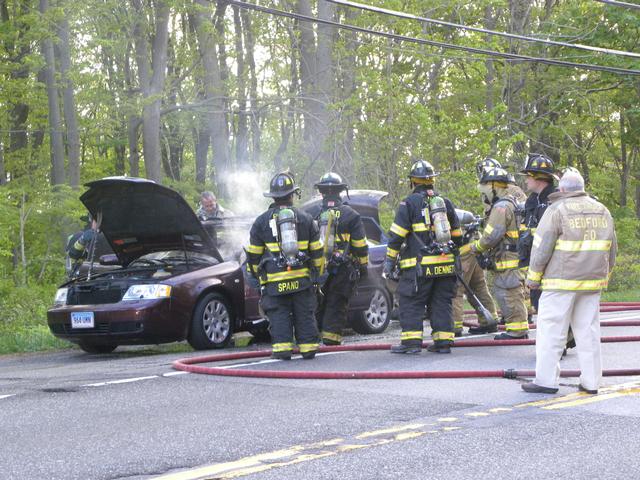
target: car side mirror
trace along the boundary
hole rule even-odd
[[[113,265],[119,265],[120,263],[118,258],[117,255],[113,254],[106,254],[99,257],[99,264],[102,265],[106,266]]]

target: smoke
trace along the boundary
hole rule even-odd
[[[224,225],[219,228],[217,234],[218,248],[224,260],[235,260],[241,262],[245,259],[243,248],[249,244],[249,232],[255,218],[265,211],[270,203],[270,199],[263,196],[263,192],[267,190],[272,174],[267,172],[251,170],[245,170],[227,174],[222,179],[225,191],[229,193],[229,198],[225,205],[226,209],[231,215],[223,221]]]
[[[228,207],[236,216],[251,216],[256,217],[266,209],[269,203],[269,199],[263,196],[263,192],[267,190],[272,175],[266,172],[250,170],[238,171],[225,175],[222,181],[225,187],[225,191],[229,193]]]

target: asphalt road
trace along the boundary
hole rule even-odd
[[[120,348],[112,355],[90,355],[77,351],[0,357],[0,479],[162,479],[171,480],[235,478],[258,479],[479,479],[589,479],[594,478],[636,479],[640,477],[640,377],[606,377],[599,396],[577,393],[577,378],[564,379],[558,395],[525,394],[519,387],[523,379],[299,380],[222,377],[177,372],[170,367],[173,360],[202,353],[164,353],[162,349]],[[385,351],[344,352],[320,355],[312,362],[296,358],[290,362],[253,360],[250,368],[316,370],[456,370],[533,369],[535,364],[534,346],[456,348],[450,356],[424,352],[418,356],[393,355]],[[637,343],[603,344],[604,368],[640,368],[640,350]],[[394,343],[399,335],[395,324],[383,336],[348,336],[347,342]],[[604,335],[640,335],[640,327],[603,328]],[[640,312],[603,314],[603,319],[640,317]],[[578,368],[574,351],[563,360],[563,368]]]

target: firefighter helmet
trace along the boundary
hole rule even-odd
[[[492,182],[515,183],[513,176],[504,169],[500,167],[493,167],[495,168],[485,169],[480,179],[479,178],[479,183],[484,184]]]
[[[342,177],[338,174],[333,172],[329,172],[324,174],[318,182],[313,185],[322,193],[326,191],[340,191],[348,188],[347,184],[343,182]]]
[[[428,179],[436,176],[440,174],[435,172],[434,167],[428,162],[424,160],[418,160],[413,163],[409,173],[409,178]]]
[[[519,173],[524,174],[534,174],[542,174],[543,177],[547,176],[555,179],[554,169],[555,170],[554,162],[543,154],[531,153],[533,154],[529,154],[524,169]]]
[[[481,178],[485,170],[493,168],[502,168],[502,165],[496,160],[490,157],[486,157],[486,158],[476,164],[476,172],[479,180]]]
[[[285,172],[278,173],[271,179],[270,184],[269,191],[262,194],[266,197],[277,198],[285,197],[295,192],[300,192],[300,188],[296,185],[292,174]]]

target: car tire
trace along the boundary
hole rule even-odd
[[[99,344],[87,343],[83,342],[79,343],[79,347],[85,352],[91,354],[107,354],[113,352],[117,347],[117,345],[109,344]]]
[[[376,287],[370,300],[369,309],[354,313],[351,317],[351,328],[358,333],[363,334],[376,334],[384,332],[388,326],[391,318],[392,304],[391,294],[384,287]]]
[[[200,299],[194,311],[191,323],[189,334],[187,339],[190,345],[196,350],[203,350],[224,348],[228,345],[232,337],[233,331],[233,321],[234,317],[228,301],[220,293],[209,293]]]

